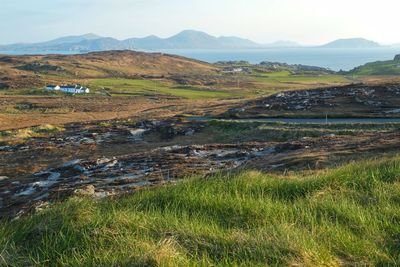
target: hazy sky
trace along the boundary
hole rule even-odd
[[[317,44],[327,42],[338,38],[363,37],[383,43],[400,43],[400,14],[400,0],[211,0],[0,0],[0,43],[29,42],[43,41],[66,35],[77,35],[91,32],[120,39],[145,36],[151,34],[166,37],[186,29],[192,29],[205,31],[213,35],[234,35],[248,38],[261,43],[265,43],[280,40],[292,40],[307,44]]]

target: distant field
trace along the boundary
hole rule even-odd
[[[345,77],[339,76],[293,76],[285,72],[279,72],[277,73],[271,73],[272,77],[265,75],[264,77],[241,75],[231,77],[224,83],[218,84],[212,89],[202,86],[186,86],[177,84],[170,81],[148,80],[126,79],[98,79],[90,81],[89,87],[97,91],[101,88],[105,88],[111,95],[119,96],[128,95],[141,95],[147,96],[162,95],[192,99],[205,99],[212,98],[217,99],[247,97],[254,97],[276,93],[280,91],[285,90],[304,88],[326,85],[331,84],[350,83]]]
[[[9,266],[127,266],[339,266],[400,266],[399,244],[400,228],[400,158],[356,162],[339,169],[300,173],[290,176],[278,176],[249,171],[228,175],[215,175],[206,179],[202,178],[189,179],[176,185],[142,191],[130,196],[98,201],[82,198],[74,198],[63,203],[56,204],[35,215],[10,222],[0,222],[0,265]]]
[[[129,79],[98,79],[90,82],[90,88],[106,88],[111,95],[166,95],[191,99],[214,98],[222,98],[239,97],[243,95],[238,92],[219,91],[215,90],[209,90],[187,86],[178,85],[168,81],[141,80]]]
[[[338,75],[317,75],[313,76],[309,75],[293,75],[286,71],[281,71],[279,72],[267,73],[255,76],[257,77],[257,81],[273,83],[282,83],[293,84],[306,85],[325,84],[329,84],[333,83],[337,84],[342,83],[347,83],[351,81],[344,76]]]

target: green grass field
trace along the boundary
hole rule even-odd
[[[214,98],[223,98],[238,97],[242,95],[236,92],[232,92],[211,90],[207,90],[199,88],[180,86],[171,82],[163,81],[144,80],[124,79],[99,79],[91,82],[90,85],[91,88],[102,88],[102,87],[110,89],[111,95],[167,95],[191,99]]]
[[[95,201],[90,199],[74,198],[62,203],[54,205],[35,215],[8,222],[0,222],[0,265],[11,266],[238,266],[399,266],[400,260],[400,158],[358,162],[336,169],[310,173],[300,173],[290,176],[275,176],[249,171],[228,175],[219,174],[208,178],[192,178],[170,186],[144,190],[133,195],[115,199]]]

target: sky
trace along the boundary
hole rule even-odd
[[[250,39],[259,43],[267,43],[279,40],[290,40],[305,44],[321,44],[340,38],[364,37],[384,44],[400,43],[399,20],[400,0],[234,0],[0,0],[0,44],[46,41],[57,37],[90,33],[122,39],[134,37],[142,37],[153,34],[162,37],[168,37],[186,29],[200,30],[216,36],[238,36]]]

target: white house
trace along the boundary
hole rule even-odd
[[[90,92],[89,88],[83,87],[80,85],[68,85],[64,86],[54,85],[47,85],[46,88],[46,90],[58,91],[62,91],[67,93],[76,94],[82,94],[86,93],[86,94],[90,93]]]

